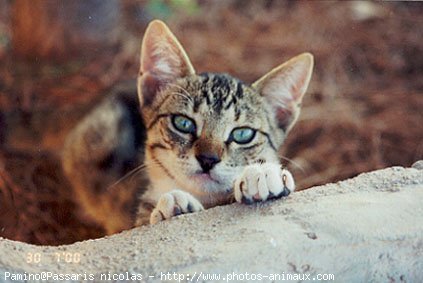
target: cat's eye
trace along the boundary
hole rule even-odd
[[[173,115],[172,118],[172,123],[175,128],[179,131],[183,133],[185,133],[194,134],[196,131],[196,127],[195,122],[191,119],[181,115]]]
[[[247,127],[242,127],[244,128],[237,128],[232,131],[231,135],[231,139],[239,144],[245,144],[251,142],[255,136],[256,132],[256,131],[252,129]]]

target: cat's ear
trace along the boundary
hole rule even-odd
[[[147,27],[143,40],[141,50],[140,69],[138,79],[138,93],[141,105],[147,105],[151,104],[158,90],[174,80],[196,73],[186,53],[176,38],[163,21],[154,20]]]
[[[283,129],[286,132],[291,129],[299,115],[302,99],[307,89],[311,78],[313,66],[313,56],[309,53],[304,53],[293,58],[272,70],[253,84],[252,86],[258,90],[260,94],[266,98],[269,103],[274,109],[279,127]]]

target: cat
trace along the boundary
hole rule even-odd
[[[194,212],[235,201],[247,204],[285,196],[295,190],[294,179],[289,171],[281,167],[277,152],[298,118],[302,100],[310,81],[313,67],[313,56],[309,53],[304,53],[275,68],[251,85],[229,75],[218,73],[196,73],[186,53],[174,35],[162,21],[154,20],[148,25],[142,42],[140,68],[137,83],[138,100],[134,90],[121,90],[108,97],[76,126],[66,139],[62,158],[64,170],[75,191],[85,212],[105,227],[109,234],[137,225],[154,224],[181,214]]]

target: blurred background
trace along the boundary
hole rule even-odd
[[[227,72],[247,82],[252,82],[274,67],[302,52],[312,52],[315,57],[315,68],[310,87],[306,95],[301,116],[282,149],[283,163],[292,171],[300,189],[353,177],[363,172],[394,165],[409,166],[423,156],[423,4],[416,2],[377,2],[347,1],[343,2],[254,0],[158,0],[140,1],[118,0],[83,0],[65,1],[43,0],[0,0],[0,237],[38,244],[59,245],[104,235],[104,230],[81,216],[69,185],[63,176],[59,160],[64,139],[69,130],[117,83],[137,78],[141,38],[149,21],[156,18],[166,21],[183,45],[197,71]]]

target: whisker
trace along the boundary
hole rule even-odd
[[[136,177],[138,173],[142,172],[143,170],[147,170],[147,168],[150,168],[151,169],[155,167],[158,168],[162,167],[157,163],[152,163],[147,166],[147,165],[143,168],[142,168],[133,174],[132,175],[129,181],[131,182],[133,179],[134,178]]]
[[[120,178],[115,182],[107,187],[106,189],[107,191],[111,189],[125,180],[131,176],[132,176],[146,167],[147,166],[143,164],[139,166],[130,171],[126,174]]]
[[[184,88],[179,85],[173,83],[169,83],[170,86],[173,86],[181,90],[182,91],[184,92],[182,93],[178,93],[176,92],[172,94],[177,94],[181,95],[185,98],[189,100],[192,100],[192,98],[189,92]]]
[[[181,97],[188,100],[193,100],[189,97],[188,97],[182,93],[178,92],[173,92],[169,94],[179,96]]]
[[[282,155],[279,155],[280,158],[286,161],[287,161],[293,165],[300,170],[301,170],[302,173],[306,174],[306,170],[298,163],[289,158]]]
[[[120,178],[115,182],[107,187],[106,190],[108,191],[114,187],[121,183],[130,177],[134,177],[137,174],[141,172],[146,169],[148,165],[151,169],[151,166],[158,165],[156,162],[152,162],[148,164],[145,163],[138,166],[133,169]]]

